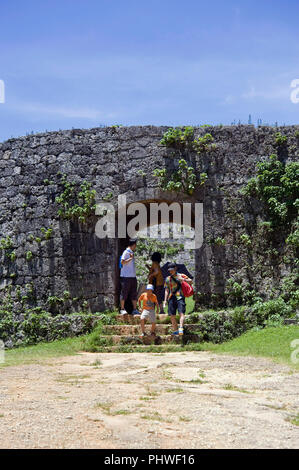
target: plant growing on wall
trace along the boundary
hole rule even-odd
[[[266,207],[268,217],[272,226],[290,225],[297,216],[298,212],[299,202],[298,198],[299,194],[299,162],[293,162],[284,164],[278,160],[277,155],[273,154],[265,161],[257,163],[257,175],[249,180],[247,184],[240,192],[244,195],[248,195],[256,198],[264,202]]]
[[[9,235],[5,238],[2,238],[0,241],[0,249],[3,250],[8,250],[12,248],[13,246],[13,242]]]
[[[188,195],[192,195],[198,185],[204,184],[207,178],[207,174],[203,172],[198,177],[195,169],[191,163],[184,158],[180,158],[178,162],[178,169],[170,175],[166,168],[154,170],[154,176],[158,178],[159,185],[163,190],[168,191],[183,192]],[[194,129],[191,125],[185,127],[169,128],[160,141],[161,145],[178,150],[182,157],[183,151],[195,152],[200,154],[213,148],[214,147],[212,135],[208,133],[201,137],[195,138],[194,135]],[[177,155],[174,152],[174,157]]]
[[[207,178],[207,173],[201,173],[198,180],[193,165],[189,165],[185,159],[180,159],[177,171],[173,172],[170,177],[166,169],[157,169],[153,171],[154,176],[158,178],[159,185],[163,190],[168,191],[183,192],[189,195],[192,195],[198,185],[203,185]]]
[[[192,126],[188,126],[184,128],[169,128],[167,132],[163,136],[160,142],[160,144],[167,147],[174,148],[182,150],[186,149],[189,150],[194,151],[199,154],[206,151],[210,150],[215,147],[214,144],[211,144],[214,140],[211,134],[207,133],[202,137],[194,138],[194,129]]]
[[[75,218],[84,223],[87,217],[94,214],[96,206],[95,198],[96,194],[96,191],[91,189],[91,183],[84,181],[80,184],[78,189],[76,182],[70,182],[66,179],[66,175],[64,175],[61,181],[61,183],[64,189],[61,195],[56,197],[56,201],[60,206],[58,210],[58,215],[65,219],[70,219]]]
[[[49,240],[50,239],[53,232],[53,228],[51,227],[47,228],[43,227],[40,229],[45,239],[45,240]],[[39,238],[40,242],[41,240],[40,237],[38,237],[35,240],[38,242],[39,242],[37,239],[38,238]]]
[[[278,131],[275,135],[275,146],[279,147],[283,146],[287,144],[288,138],[287,136],[284,136],[279,132]]]

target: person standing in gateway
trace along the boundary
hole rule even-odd
[[[137,283],[135,263],[134,256],[134,252],[136,249],[137,244],[137,240],[131,239],[129,242],[128,246],[121,256],[121,260],[120,283],[121,285],[120,302],[121,307],[120,314],[125,315],[128,313],[125,309],[125,301],[129,298],[131,299],[133,306],[133,315],[138,315],[140,314],[137,308]]]

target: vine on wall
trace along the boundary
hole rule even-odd
[[[198,179],[197,178],[194,167],[188,164],[185,159],[179,159],[179,166],[177,171],[173,172],[170,177],[166,169],[158,169],[154,170],[154,176],[158,178],[159,186],[164,190],[168,191],[183,192],[189,195],[192,195],[198,185],[203,185],[208,178],[206,173],[201,173]]]
[[[198,177],[196,170],[193,165],[184,158],[180,158],[178,162],[178,169],[171,174],[169,174],[166,168],[154,170],[154,176],[158,178],[158,183],[161,188],[166,191],[183,192],[188,195],[192,195],[197,187],[204,184],[208,177],[206,173],[201,172]],[[211,134],[207,133],[202,137],[194,138],[194,129],[191,125],[184,128],[169,128],[161,140],[160,144],[169,148],[173,148],[179,151],[182,157],[182,151],[195,152],[199,155],[203,152],[211,150],[215,148],[215,144],[211,144],[214,140]]]
[[[79,190],[76,183],[68,181],[66,175],[63,175],[61,182],[64,189],[61,195],[56,197],[55,201],[59,204],[58,215],[63,218],[66,219],[78,218],[78,220],[84,223],[87,217],[95,213],[96,205],[95,197],[97,192],[91,188],[91,183],[84,181],[79,186]]]
[[[257,163],[257,175],[249,180],[247,184],[240,192],[244,195],[251,196],[257,198],[265,204],[268,225],[272,229],[278,229],[285,228],[288,232],[287,243],[294,245],[298,247],[299,243],[298,217],[299,201],[299,162],[292,162],[285,164],[278,160],[277,155],[273,154],[265,161]]]

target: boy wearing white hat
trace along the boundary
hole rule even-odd
[[[142,303],[142,311],[140,319],[141,321],[141,330],[142,332],[141,337],[146,336],[145,329],[145,322],[148,318],[151,323],[151,335],[155,335],[156,321],[156,313],[158,314],[159,310],[159,306],[157,297],[153,292],[155,286],[148,284],[146,288],[146,292],[145,292],[139,297],[138,302],[139,310]]]

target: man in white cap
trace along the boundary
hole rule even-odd
[[[145,329],[145,322],[148,318],[151,323],[151,335],[155,336],[156,320],[156,312],[158,315],[159,309],[159,305],[158,300],[156,296],[153,292],[155,286],[148,284],[146,288],[146,292],[141,295],[138,300],[139,310],[142,303],[142,311],[140,319],[141,319],[141,332],[142,330],[141,337],[146,336]]]

